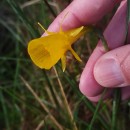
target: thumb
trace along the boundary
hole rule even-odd
[[[127,45],[123,46],[108,52],[101,57],[99,58],[94,67],[94,76],[96,81],[101,85],[105,87],[122,87],[130,85],[130,45]]]

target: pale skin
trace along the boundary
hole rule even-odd
[[[113,96],[113,89],[117,87],[121,87],[122,97],[123,100],[128,99],[130,96],[130,47],[129,43],[130,41],[130,37],[128,34],[128,38],[127,43],[125,43],[126,21],[126,0],[73,0],[73,1],[67,8],[63,10],[53,22],[50,26],[48,30],[51,31],[58,31],[59,29],[59,24],[60,22],[63,18],[67,11],[68,12],[69,12],[68,16],[63,20],[62,26],[63,30],[66,30],[74,28],[81,26],[84,26],[96,23],[100,21],[102,17],[112,10],[115,5],[121,3],[117,11],[110,22],[107,27],[104,31],[104,36],[107,42],[110,49],[110,51],[106,53],[103,46],[102,47],[101,41],[98,42],[96,47],[86,64],[86,65],[81,75],[79,86],[81,92],[89,99],[94,102],[98,101],[104,89],[104,86],[108,88],[107,92],[104,98],[111,97]]]

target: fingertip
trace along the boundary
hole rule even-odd
[[[104,56],[102,56],[96,63],[94,67],[94,76],[97,82],[101,85],[105,87],[113,87],[117,86],[115,87],[119,86],[124,83],[124,79],[120,69],[120,66],[116,60],[117,59],[115,59],[111,57],[107,58]]]
[[[99,95],[103,90],[103,87],[98,84],[95,80],[93,76],[92,69],[93,68],[87,69],[87,68],[86,66],[81,76],[79,86],[80,91],[86,96],[89,97],[87,96],[91,97]]]
[[[104,54],[103,53],[100,49],[100,47],[96,47],[88,61],[82,73],[80,78],[80,82],[79,87],[81,92],[86,96],[92,97],[95,96],[99,95],[103,90],[103,87],[97,83],[97,81],[95,80],[93,71],[95,63],[96,63],[97,59],[99,59],[100,56]],[[100,43],[99,41],[98,45]]]
[[[94,76],[97,82],[101,85],[105,87],[124,87],[129,85],[130,83],[130,54],[129,56],[130,52],[129,51],[130,45],[126,45],[115,49],[108,52],[102,56],[97,60],[95,65],[94,68]]]
[[[108,99],[112,97],[113,89],[107,89],[106,93],[104,93],[105,90],[103,90],[103,92],[98,95],[96,96],[91,97],[87,97],[90,101],[95,102],[95,103],[101,101],[99,100],[104,100]]]

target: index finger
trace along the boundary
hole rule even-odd
[[[59,24],[65,15],[67,13],[68,13],[67,17],[64,20],[62,24],[63,31],[64,30],[66,30],[78,27],[84,25],[93,24],[100,20],[101,18],[111,10],[112,10],[113,7],[122,0],[73,0],[73,2],[65,9],[61,12],[49,27],[48,30],[54,32],[59,30]]]

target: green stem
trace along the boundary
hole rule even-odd
[[[106,93],[107,89],[105,88],[103,92],[97,105],[92,119],[89,126],[89,130],[92,130],[93,125],[96,118],[97,117],[99,108],[102,102],[103,98]]]
[[[121,88],[119,88],[115,89],[115,90],[113,102],[112,115],[112,123],[111,130],[116,130],[117,128],[116,129],[117,124],[117,120],[119,108],[121,98],[120,89]]]

